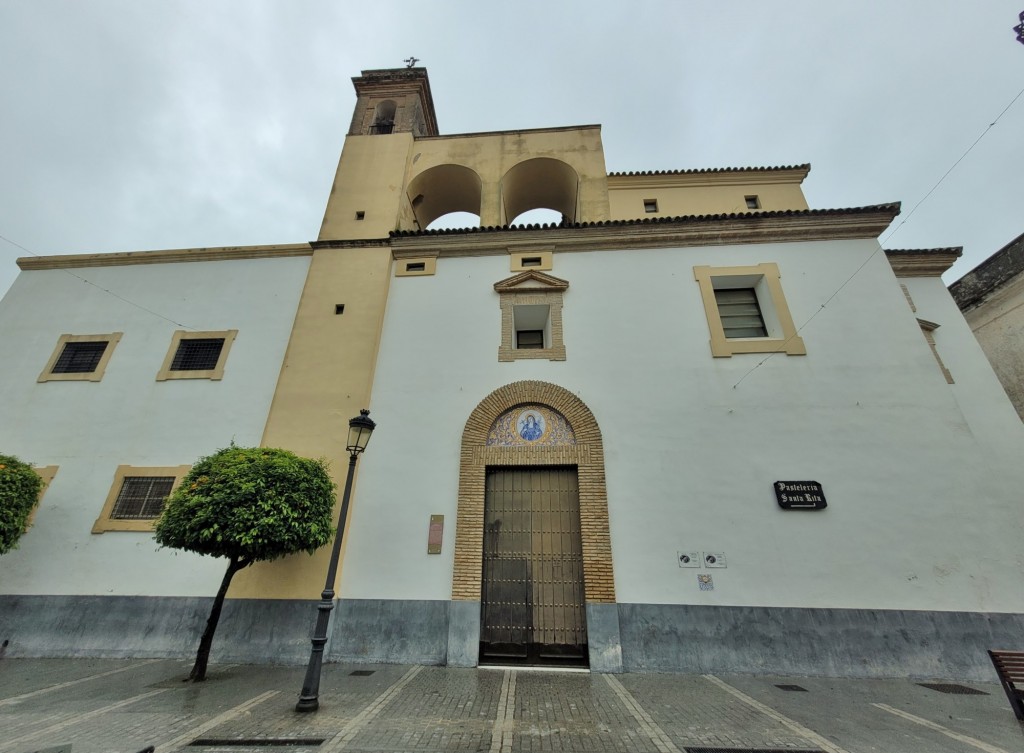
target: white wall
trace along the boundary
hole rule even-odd
[[[556,254],[552,274],[570,281],[563,312],[567,361],[497,362],[501,315],[493,283],[510,276],[507,257],[439,259],[436,276],[393,279],[371,406],[379,426],[361,467],[343,575],[342,596],[349,598],[450,599],[461,434],[470,412],[491,390],[525,378],[549,381],[579,394],[603,429],[617,597],[621,602],[1014,611],[1024,610],[1024,559],[1018,541],[1024,518],[1018,492],[1024,485],[1022,430],[988,366],[938,279],[922,282],[918,315],[942,324],[935,337],[958,384],[947,385],[888,264],[874,240]],[[807,356],[742,355],[714,360],[693,265],[748,265],[778,262],[786,297],[807,348]],[[781,511],[771,490],[774,480],[821,481],[830,504],[825,512]],[[678,568],[675,552],[690,549],[725,551],[729,568],[706,571]],[[429,515],[446,515],[443,555],[425,554]],[[696,573],[712,572],[716,590],[699,592]]]
[[[69,270],[96,283],[92,286],[61,270],[24,271],[0,304],[0,322],[6,356],[0,360],[0,450],[37,465],[59,465],[59,470],[18,550],[3,556],[0,566],[0,593],[21,594],[213,595],[224,571],[224,561],[157,548],[150,533],[109,532],[99,535],[90,532],[108,494],[118,465],[173,466],[185,464],[228,444],[259,445],[309,262],[307,257],[254,260],[105,267]],[[221,380],[155,380],[178,325],[122,301],[100,287],[197,331],[238,329]],[[62,334],[103,334],[123,331],[101,381],[36,382]]]

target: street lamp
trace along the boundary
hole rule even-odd
[[[333,587],[336,579],[355,468],[358,456],[365,450],[376,423],[369,418],[369,409],[360,409],[360,415],[349,420],[349,433],[346,448],[350,456],[339,519],[324,589],[322,593],[312,640],[312,650],[299,700],[295,708],[297,712],[315,712],[319,706],[318,696],[324,648],[327,640],[327,630],[334,597]]]

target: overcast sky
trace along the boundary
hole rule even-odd
[[[853,0],[544,2],[294,0],[231,2],[220,0],[0,0],[0,235],[39,255],[294,242],[315,240],[355,99],[350,79],[364,69],[399,67],[412,54],[428,69],[442,134],[600,123],[609,171],[813,164],[803,189],[814,209],[903,201],[903,212],[883,239],[887,249],[964,245],[964,257],[946,278],[955,279],[1024,231],[1024,96],[1020,97],[911,217],[911,210],[1024,88],[1024,49],[1012,32],[1024,0]],[[7,291],[24,251],[0,239],[0,294]]]

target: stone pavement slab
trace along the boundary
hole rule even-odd
[[[865,680],[793,677],[644,674],[617,675],[388,665],[325,665],[322,678],[319,711],[305,715],[293,711],[305,668],[292,666],[211,665],[207,683],[182,683],[190,663],[171,660],[58,660],[4,659],[0,661],[0,753],[28,753],[71,743],[73,753],[135,753],[152,744],[159,753],[362,753],[458,751],[473,753],[690,753],[710,751],[822,751],[829,753],[1021,753],[1024,749],[1024,727],[1015,720],[1000,687],[994,683],[967,683],[989,695],[947,695],[906,680]],[[777,685],[799,685],[803,691],[783,691]]]

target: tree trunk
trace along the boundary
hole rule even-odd
[[[206,671],[213,639],[219,620],[225,597],[234,574],[252,562],[232,558],[229,564],[215,599],[203,634],[198,649],[195,663],[186,681],[190,680],[197,682],[206,680]]]

